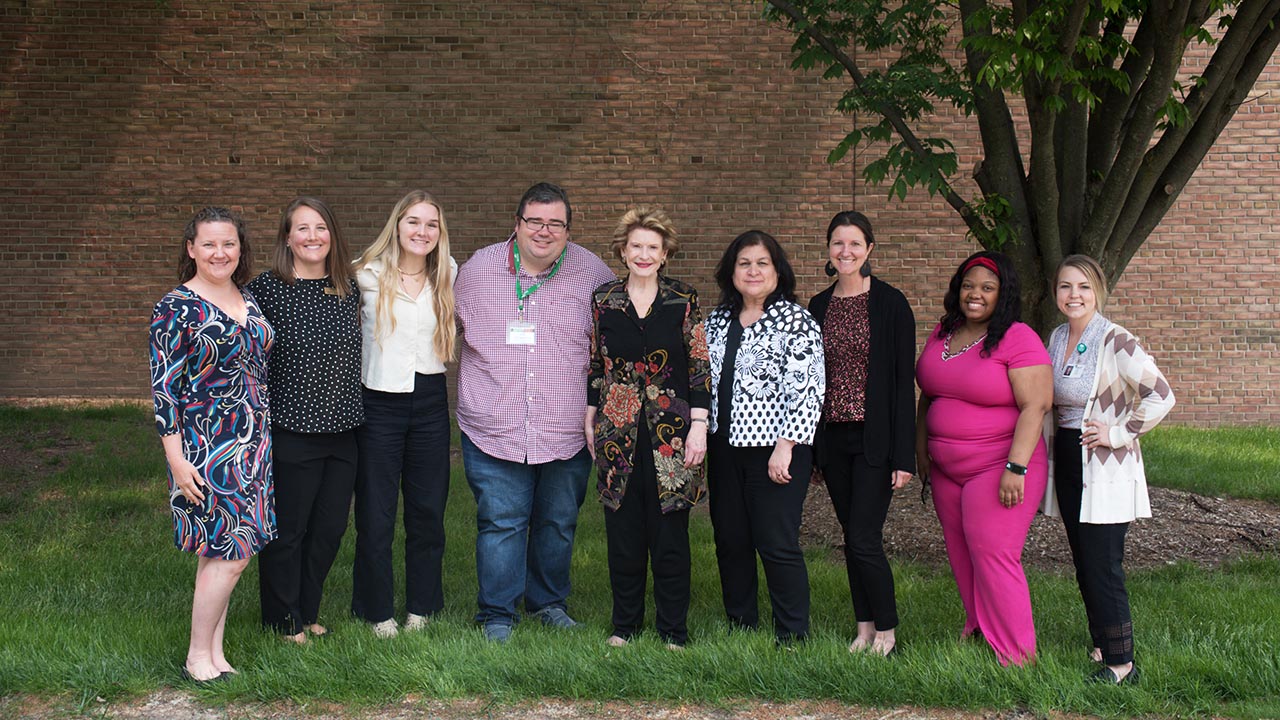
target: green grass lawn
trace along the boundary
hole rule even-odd
[[[1159,427],[1143,439],[1143,452],[1149,478],[1158,478],[1161,486],[1197,492],[1205,495],[1260,499],[1280,504],[1280,429],[1263,427],[1196,429],[1181,427]]]
[[[251,565],[232,600],[226,648],[243,677],[200,693],[211,700],[319,700],[368,705],[400,699],[408,694],[447,698],[482,696],[504,703],[540,697],[730,703],[737,699],[831,699],[864,705],[1049,710],[1105,715],[1224,715],[1259,717],[1280,715],[1280,557],[1255,555],[1210,572],[1185,564],[1130,575],[1143,681],[1136,687],[1110,688],[1086,684],[1088,642],[1084,614],[1072,577],[1032,573],[1031,586],[1039,639],[1039,661],[1032,667],[1002,669],[986,647],[955,642],[963,612],[946,569],[897,563],[900,651],[890,660],[847,653],[852,621],[843,569],[821,552],[810,555],[814,638],[794,654],[777,651],[769,631],[730,635],[722,618],[710,525],[705,513],[695,516],[691,529],[694,564],[691,644],[685,653],[671,653],[650,634],[623,650],[606,647],[610,606],[602,512],[593,498],[584,506],[575,555],[571,612],[587,626],[569,634],[522,623],[507,647],[488,646],[470,620],[474,609],[474,503],[457,466],[449,507],[445,613],[424,632],[381,642],[348,617],[353,537],[349,532],[329,583],[321,620],[335,630],[334,637],[299,649],[258,628],[256,564]],[[134,408],[75,410],[0,408],[0,474],[0,693],[53,694],[67,701],[141,694],[175,683],[187,641],[194,560],[172,547],[161,452],[148,412]],[[1200,492],[1280,499],[1280,432],[1264,429],[1193,431],[1161,427],[1146,446],[1151,474]],[[1207,437],[1231,454],[1196,453]]]

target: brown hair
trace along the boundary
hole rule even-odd
[[[238,287],[242,287],[248,283],[252,275],[252,267],[251,250],[244,222],[236,213],[224,208],[211,206],[200,209],[187,224],[184,230],[178,267],[178,278],[180,283],[185,283],[196,275],[196,265],[188,250],[196,238],[200,225],[210,223],[224,222],[232,224],[237,231],[240,253],[236,268],[232,275],[232,282]]]
[[[272,256],[272,272],[287,284],[292,285],[296,279],[293,264],[294,258],[288,242],[292,227],[292,216],[296,210],[302,207],[310,208],[320,215],[330,234],[330,243],[326,263],[326,271],[338,297],[345,298],[350,291],[352,274],[349,248],[329,207],[322,201],[313,197],[301,196],[292,201],[285,209],[282,215]]]

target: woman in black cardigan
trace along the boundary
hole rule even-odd
[[[844,535],[847,574],[857,623],[857,635],[848,649],[852,652],[867,650],[886,656],[894,650],[898,620],[892,573],[883,549],[883,528],[893,491],[905,486],[915,471],[915,396],[914,392],[915,320],[909,304],[900,291],[872,276],[868,259],[875,245],[870,221],[858,211],[839,212],[829,223],[827,275],[837,277],[835,284],[812,299],[808,310],[822,327],[826,366],[827,388],[819,434],[815,441],[816,467],[822,472]]]

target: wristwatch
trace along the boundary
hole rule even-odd
[[[1017,475],[1024,476],[1028,473],[1028,466],[1018,464],[1012,461],[1006,461],[1005,469],[1012,472]]]

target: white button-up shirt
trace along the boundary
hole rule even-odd
[[[437,320],[434,308],[434,289],[429,278],[416,298],[410,297],[396,282],[396,294],[392,306],[392,314],[395,319],[395,329],[390,332],[390,323],[384,321],[381,338],[377,336],[377,317],[380,276],[387,270],[381,262],[374,262],[357,271],[356,278],[361,295],[362,355],[362,383],[370,390],[405,394],[414,390],[415,374],[438,374],[446,372],[445,364],[436,354],[434,340]],[[456,262],[450,257],[451,271],[456,278]]]

